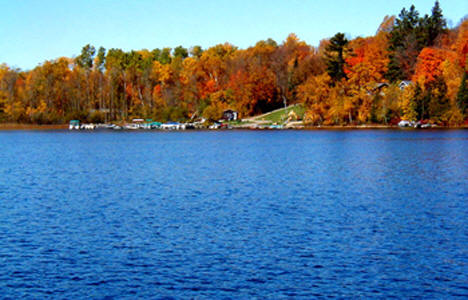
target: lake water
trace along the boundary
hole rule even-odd
[[[65,131],[33,132],[0,132],[0,295],[4,298],[150,298],[314,298],[318,297],[427,298],[468,297],[468,131],[418,131],[364,130],[360,131],[237,131],[215,132],[69,132]]]

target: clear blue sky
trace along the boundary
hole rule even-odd
[[[187,48],[194,45],[200,45],[205,48],[221,43],[229,42],[241,48],[252,46],[259,40],[271,38],[280,43],[293,31],[299,38],[312,45],[317,45],[321,39],[333,36],[337,32],[345,32],[351,37],[373,35],[386,14],[388,15],[398,14],[402,8],[414,4],[421,14],[429,13],[435,1],[425,0],[408,1],[404,0],[373,1],[355,0],[212,0],[152,0],[121,0],[117,1],[95,0],[0,0],[2,15],[0,19],[0,63],[4,62],[11,66],[26,69],[32,68],[45,60],[65,56],[72,57],[78,55],[84,45],[89,43],[97,47],[131,49],[150,49],[182,45]],[[468,12],[468,0],[440,0],[443,11],[451,26],[455,26]]]

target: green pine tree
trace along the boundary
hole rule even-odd
[[[468,117],[468,89],[466,83],[468,79],[468,72],[465,71],[457,94],[457,103],[458,107],[464,116],[464,117]]]
[[[385,77],[391,82],[395,82],[401,80],[409,79],[413,72],[413,68],[416,63],[418,54],[424,47],[433,46],[438,36],[447,31],[447,25],[442,13],[440,6],[439,1],[435,1],[431,16],[426,15],[420,18],[418,13],[413,4],[408,11],[404,7],[395,22],[389,36],[389,59],[388,70]]]
[[[440,34],[445,32],[447,29],[447,24],[445,19],[443,16],[442,11],[440,7],[439,1],[435,1],[434,7],[432,9],[432,15],[429,17],[427,25],[427,46],[433,46],[435,42],[435,41]]]
[[[326,55],[327,71],[330,76],[334,81],[338,81],[343,78],[348,79],[344,71],[345,62],[344,58],[344,54],[346,51],[346,47],[349,41],[345,37],[344,33],[338,33],[330,39],[330,44],[326,48]]]
[[[419,52],[420,50],[418,35],[420,20],[418,11],[415,8],[413,4],[409,10],[402,9],[389,35],[389,59],[388,70],[385,76],[390,82],[395,82],[399,80],[409,79],[408,77],[407,70],[403,70],[403,65],[407,65],[411,66],[415,64],[416,58],[413,54],[407,51],[415,51]],[[403,60],[410,60],[407,62]]]

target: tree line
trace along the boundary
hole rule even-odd
[[[444,125],[462,124],[468,118],[467,64],[468,42],[468,19],[463,20],[453,29],[448,28],[437,0],[430,15],[420,16],[414,6],[402,9],[398,16],[386,16],[374,36],[349,39],[342,32],[321,41],[319,47],[312,47],[292,33],[280,44],[271,39],[260,41],[250,48],[240,49],[228,43],[217,45],[206,49],[196,46],[189,49],[182,47],[132,51],[99,48],[89,45],[83,47],[80,55],[74,58],[63,57],[46,61],[31,70],[24,71],[0,64],[0,122],[44,123],[63,123],[74,118],[89,122],[122,121],[138,118],[150,118],[162,121],[182,121],[202,117],[216,121],[226,109],[236,110],[243,117],[259,114],[290,104],[303,103],[306,109],[304,121],[312,125],[332,125],[376,123],[391,124],[401,119],[412,120],[426,120]]]

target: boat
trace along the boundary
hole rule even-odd
[[[270,129],[284,129],[284,126],[283,125],[273,124],[274,125],[270,125],[269,128]]]
[[[131,123],[129,124],[127,124],[123,126],[123,129],[128,130],[136,130],[140,129],[140,125],[139,124]]]
[[[160,127],[161,129],[170,130],[185,130],[185,124],[183,124],[176,122],[169,122],[167,123],[161,124]]]
[[[150,125],[150,129],[159,129],[161,127],[162,123],[160,122],[153,122],[149,123]]]
[[[405,120],[401,120],[398,124],[399,127],[412,127],[414,126],[414,122],[412,122]]]
[[[87,130],[95,130],[96,126],[97,125],[95,125],[91,123],[92,124],[82,124],[80,127],[80,129]]]
[[[79,130],[80,128],[80,121],[78,120],[70,120],[69,125],[69,130]]]
[[[208,129],[220,129],[221,127],[221,123],[216,122],[214,123],[208,127],[210,128]]]

